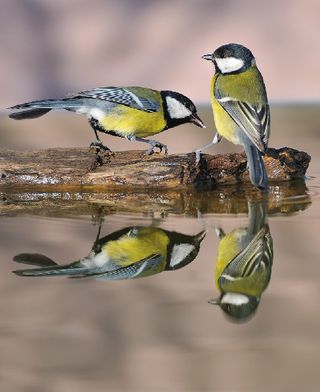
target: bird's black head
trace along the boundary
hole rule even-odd
[[[255,59],[251,51],[247,48],[242,45],[238,44],[231,43],[219,47],[211,54],[206,55],[202,56],[203,59],[211,61],[215,64],[216,71],[223,74],[231,74],[243,72],[249,68],[250,66],[255,65]]]
[[[260,301],[259,297],[252,296],[236,293],[222,293],[220,298],[213,300],[208,301],[210,304],[219,305],[225,314],[231,321],[238,322],[244,322],[250,319],[254,315],[256,311]]]
[[[205,127],[202,121],[198,115],[196,107],[192,101],[187,97],[177,92],[170,91],[166,90],[167,91],[161,91],[161,95],[163,102],[164,113],[167,124],[166,129],[168,129],[181,124],[188,123],[192,123],[198,126],[203,128]]]
[[[197,234],[193,236],[187,235],[181,233],[175,232],[168,232],[170,240],[168,248],[168,263],[165,270],[174,270],[179,269],[187,265],[193,261],[197,257],[200,247],[202,241],[206,235],[206,231],[202,231]]]

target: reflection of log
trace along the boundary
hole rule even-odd
[[[52,149],[37,151],[0,151],[0,185],[48,185],[57,187],[63,185],[89,186],[96,185],[103,186],[104,189],[117,188],[162,188],[171,189],[184,188],[188,186],[207,186],[213,188],[220,184],[234,184],[244,182],[249,182],[245,154],[236,153],[221,155],[204,155],[199,165],[196,165],[194,153],[167,156],[159,154],[145,157],[141,151],[132,151],[118,152],[112,155],[106,153],[97,155],[94,151],[86,148],[75,148],[73,149]],[[270,181],[280,181],[304,177],[311,157],[306,153],[285,147],[281,149],[270,149],[265,157],[265,161]]]
[[[137,213],[158,216],[165,216],[169,214],[182,214],[186,216],[196,216],[200,214],[224,214],[247,213],[247,200],[256,201],[264,199],[266,195],[251,187],[236,185],[231,185],[215,190],[208,191],[184,190],[134,190],[126,192],[119,192],[119,190],[100,192],[81,190],[74,191],[74,187],[65,186],[64,191],[51,191],[44,187],[38,189],[21,187],[10,187],[0,190],[0,215],[12,215],[31,214],[62,217],[96,214],[97,210],[103,209],[105,214],[120,213]],[[307,208],[312,203],[304,181],[300,179],[271,185],[268,197],[268,214],[290,214]]]

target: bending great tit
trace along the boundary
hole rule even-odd
[[[101,280],[118,280],[138,278],[153,275],[166,270],[175,270],[183,267],[192,262],[198,254],[200,245],[206,234],[205,230],[193,236],[191,236],[154,227],[129,227],[115,232],[99,240],[101,226],[100,224],[98,234],[89,255],[67,265],[58,265],[45,255],[24,253],[13,257],[16,262],[38,266],[39,268],[12,271],[18,276],[58,276],[65,275],[78,278],[89,277]]]
[[[204,55],[202,58],[213,62],[215,66],[215,74],[212,79],[211,90],[211,101],[217,133],[212,142],[196,151],[198,161],[201,151],[212,144],[217,144],[223,136],[230,142],[243,145],[247,156],[250,179],[255,186],[263,190],[268,190],[268,180],[263,157],[268,144],[270,129],[270,113],[265,85],[261,74],[256,65],[255,58],[249,49],[241,45],[232,43],[220,47],[211,54]]]
[[[268,224],[265,221],[265,206],[260,202],[248,204],[249,214],[249,223],[247,228],[238,228],[226,234],[220,227],[216,229],[219,240],[218,252],[215,271],[215,282],[217,287],[220,292],[220,298],[208,302],[212,304],[219,305],[224,312],[234,321],[244,321],[254,314],[259,304],[261,295],[268,285],[270,280],[273,260],[273,243]]]
[[[152,154],[155,147],[167,153],[167,146],[154,140],[149,140],[145,138],[156,134],[181,124],[192,123],[200,127],[205,127],[198,115],[196,107],[190,99],[180,93],[172,91],[158,91],[141,87],[103,87],[77,93],[62,99],[54,99],[31,101],[8,108],[15,111],[8,116],[16,120],[38,118],[53,109],[62,109],[86,115],[97,139],[92,145],[107,150],[111,150],[103,145],[98,135],[101,132],[125,138],[131,141],[140,141],[150,144],[146,154]]]

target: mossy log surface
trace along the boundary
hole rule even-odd
[[[195,153],[171,155],[155,154],[146,157],[142,151],[124,151],[113,153],[96,153],[93,149],[83,148],[56,148],[51,149],[32,151],[22,151],[0,150],[0,186],[50,186],[50,189],[63,189],[64,186],[89,187],[108,189],[137,189],[141,188],[156,189],[181,189],[203,187],[213,189],[222,184],[229,184],[250,183],[247,168],[247,161],[244,153],[238,153],[211,155],[204,154],[199,164],[196,164]],[[264,158],[270,183],[274,181],[285,181],[304,177],[310,161],[310,157],[307,153],[290,148],[286,147],[279,149],[270,148]]]

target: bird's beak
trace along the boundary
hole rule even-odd
[[[193,113],[191,119],[190,123],[191,122],[196,125],[202,128],[206,128],[206,127],[198,115],[194,113],[194,115]]]
[[[207,233],[207,232],[208,231],[204,230],[202,231],[195,236],[196,240],[200,242],[204,239]]]
[[[209,61],[213,61],[213,54],[206,54],[201,57],[201,58]]]
[[[216,298],[218,299],[213,299],[208,301],[209,304],[216,305],[220,305],[220,302],[221,304],[220,298]]]

